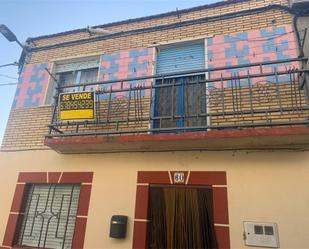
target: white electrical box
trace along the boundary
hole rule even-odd
[[[248,246],[256,246],[263,247],[278,248],[279,246],[278,232],[277,225],[276,223],[272,223],[252,222],[244,222],[244,226],[245,244]]]

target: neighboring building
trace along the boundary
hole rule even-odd
[[[1,170],[0,181],[0,248],[85,248],[89,249],[108,248],[245,248],[252,246],[291,248],[309,248],[309,201],[308,192],[309,184],[308,71],[309,41],[306,29],[309,23],[305,13],[309,4],[299,2],[292,8],[287,0],[233,0],[168,13],[28,39],[29,52],[25,59],[0,153]],[[82,96],[71,93],[86,92]],[[88,119],[76,119],[83,116]]]

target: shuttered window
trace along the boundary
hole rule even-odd
[[[170,45],[165,47],[159,48],[157,58],[157,68],[156,70],[157,74],[165,74],[185,71],[205,69],[205,57],[204,42],[196,42],[194,43],[186,43],[174,45]]]
[[[176,77],[171,76],[156,80],[156,84],[158,87],[155,92],[155,102],[153,126],[155,128],[160,128],[191,127],[204,126],[207,124],[206,111],[206,101],[205,74],[190,73],[190,75],[179,75]],[[198,41],[194,42],[177,44],[172,44],[158,49],[156,69],[156,73],[159,75],[163,75],[205,69],[205,52],[204,41]],[[174,132],[178,132],[176,129]]]
[[[18,236],[18,245],[22,247],[60,249],[67,249],[72,248],[72,241],[74,230],[78,204],[80,191],[80,185],[76,184],[34,184],[29,186],[25,198],[25,214],[21,224]]]
[[[91,59],[78,61],[77,62],[59,63],[56,64],[55,71],[57,73],[69,72],[70,71],[81,70],[98,67],[99,63],[99,57]]]

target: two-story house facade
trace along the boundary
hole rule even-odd
[[[17,88],[0,153],[0,248],[180,248],[247,248],[251,246],[290,248],[309,248],[308,223],[309,152],[308,73],[309,39],[307,33],[308,3],[291,5],[287,0],[231,0],[193,8],[28,39]]]

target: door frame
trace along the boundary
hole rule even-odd
[[[202,186],[211,187],[213,191],[213,199],[214,221],[215,228],[219,249],[230,249],[230,235],[229,226],[228,204],[227,185],[226,172],[222,171],[138,171],[137,178],[137,184],[134,222],[133,237],[133,242],[132,249],[144,249],[148,248],[149,216],[149,189],[151,184],[168,185],[188,185],[193,187],[197,185]],[[175,176],[180,173],[185,177],[181,183],[175,181]]]

